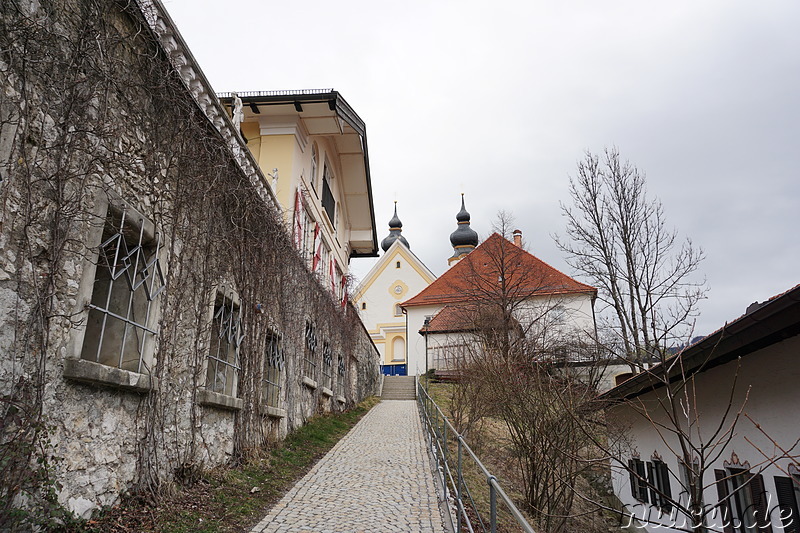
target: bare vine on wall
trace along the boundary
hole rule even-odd
[[[68,424],[52,410],[81,393],[60,374],[74,330],[86,327],[79,287],[84,262],[98,260],[97,245],[86,241],[90,229],[104,223],[105,215],[97,215],[97,199],[104,194],[121,197],[145,214],[159,233],[166,285],[160,305],[159,332],[149,373],[160,385],[139,398],[134,414],[136,473],[132,490],[154,498],[171,487],[170,479],[195,471],[219,456],[217,435],[210,429],[230,427],[233,435],[233,459],[247,457],[275,437],[277,420],[266,417],[261,400],[269,330],[279,333],[287,356],[284,399],[289,429],[302,423],[301,409],[317,402],[300,386],[304,321],[310,316],[334,348],[347,357],[350,381],[358,374],[364,391],[373,385],[361,376],[378,372],[359,352],[368,353],[363,328],[351,306],[342,307],[318,284],[296,252],[278,213],[263,201],[235,163],[216,130],[199,110],[134,4],[96,0],[52,0],[33,3],[10,0],[0,5],[0,142],[0,305],[7,313],[0,342],[0,517],[10,516],[8,510],[36,500],[41,505],[23,519],[59,520],[57,499],[64,473],[50,439],[75,439]],[[221,284],[232,288],[238,294],[243,338],[238,357],[238,395],[244,407],[232,414],[199,405],[195,397],[205,385],[210,332],[208,311]]]

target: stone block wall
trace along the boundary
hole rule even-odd
[[[346,409],[377,390],[380,369],[377,352],[353,308],[334,301],[299,259],[262,175],[242,166],[242,151],[198,103],[213,107],[215,98],[189,85],[136,3],[100,0],[45,0],[0,4],[0,360],[0,529],[11,526],[9,510],[16,506],[30,511],[28,523],[56,518],[62,507],[85,518],[100,506],[114,504],[124,492],[157,492],[183,475],[251,453],[325,411]],[[308,341],[307,324],[313,325],[316,343]],[[332,387],[304,385],[309,380]]]

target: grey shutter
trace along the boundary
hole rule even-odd
[[[648,461],[646,464],[647,472],[647,477],[649,484],[650,502],[657,507],[661,507],[660,500],[660,496],[657,491],[658,487],[659,487],[656,468],[653,462]]]
[[[758,474],[752,476],[748,483],[751,494],[754,507],[756,521],[760,532],[767,533],[772,533],[770,517],[770,511],[767,504],[768,500],[762,475]]]
[[[800,513],[798,510],[797,500],[795,495],[794,484],[791,478],[780,476],[775,476],[774,479],[782,524],[785,533],[800,533]]]
[[[671,510],[672,506],[670,500],[672,496],[671,492],[669,470],[667,464],[664,462],[660,462],[655,466],[657,466],[659,477],[661,481],[659,488],[663,495],[661,499],[663,509],[667,511]]]
[[[734,533],[732,525],[732,513],[730,505],[728,488],[726,482],[727,473],[723,470],[715,469],[714,471],[719,501],[718,507],[720,508],[723,522],[724,533]]]
[[[643,502],[648,503],[648,491],[647,489],[645,463],[640,460],[634,460],[636,466],[636,470],[638,475],[638,484],[639,500]]]
[[[631,494],[633,498],[637,500],[639,499],[638,490],[638,481],[636,475],[635,463],[632,459],[628,461],[628,468],[630,480]]]

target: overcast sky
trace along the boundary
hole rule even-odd
[[[800,178],[800,2],[795,0],[642,2],[638,0],[480,1],[307,1],[299,2],[165,0],[166,6],[215,91],[334,88],[366,122],[379,241],[387,234],[394,199],[412,250],[438,276],[452,252],[449,242],[463,191],[474,229],[485,239],[499,210],[512,212],[531,252],[552,265],[571,274],[551,236],[565,233],[559,202],[569,202],[568,181],[586,150],[598,152],[610,145],[647,174],[649,193],[663,202],[669,224],[706,251],[702,268],[711,288],[696,330],[705,334],[742,314],[749,303],[763,300],[800,283]],[[375,260],[361,259],[350,264],[356,276],[364,276]]]

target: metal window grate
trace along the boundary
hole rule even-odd
[[[337,371],[338,377],[337,382],[336,394],[344,398],[345,394],[346,366],[344,355],[340,354],[338,358]]]
[[[81,355],[82,358],[110,366],[141,373],[149,372],[146,359],[150,337],[158,334],[152,323],[157,299],[167,285],[159,260],[160,245],[158,233],[151,239],[144,232],[145,220],[132,221],[125,209],[119,213],[109,210],[98,255],[98,262]]]
[[[210,347],[208,357],[207,377],[206,386],[209,390],[231,396],[236,396],[236,391],[239,367],[239,350],[243,336],[241,332],[239,308],[234,302],[232,297],[225,297],[224,293],[218,295],[214,310]]]
[[[286,359],[281,342],[280,337],[274,333],[270,333],[267,342],[267,352],[265,360],[263,391],[265,403],[271,407],[280,407],[282,399],[282,380]]]
[[[316,376],[316,361],[317,339],[314,325],[309,321],[307,321],[305,327],[305,341],[306,347],[304,359],[304,375],[314,380]]]
[[[330,389],[332,389],[333,384],[332,375],[332,361],[333,357],[331,348],[329,343],[325,342],[323,346],[322,355],[322,360],[323,364],[322,368],[323,380],[323,387]]]

